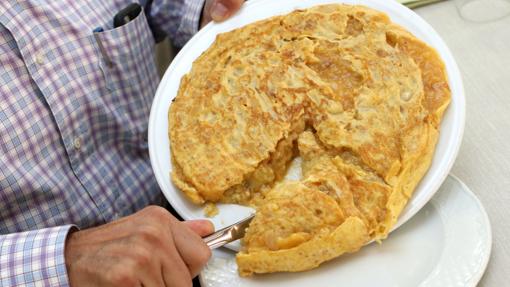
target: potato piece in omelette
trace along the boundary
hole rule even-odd
[[[271,18],[219,35],[214,43],[193,64],[191,71],[182,79],[178,94],[169,111],[169,131],[173,165],[172,180],[195,204],[224,202],[248,205],[258,210],[248,230],[237,258],[240,275],[247,276],[256,273],[307,270],[346,252],[354,252],[371,240],[381,240],[386,237],[419,182],[429,167],[438,137],[441,118],[450,101],[450,92],[443,63],[435,51],[398,25],[393,24],[385,14],[362,6],[333,4],[314,7]],[[302,179],[290,182],[283,180],[290,162],[296,155],[302,158]]]

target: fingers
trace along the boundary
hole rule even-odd
[[[165,209],[158,207],[148,207],[141,211],[140,216],[145,217],[144,221],[147,223],[137,228],[144,234],[141,238],[143,242],[147,242],[159,248],[156,248],[158,256],[162,263],[161,270],[165,284],[172,286],[185,286],[190,283],[192,278],[196,276],[207,262],[211,255],[211,251],[204,242],[201,237],[211,233],[215,229],[209,220],[197,220],[185,222],[180,222]]]
[[[192,286],[192,279],[187,262],[183,258],[174,238],[174,230],[179,228],[183,229],[188,227],[178,225],[181,223],[167,211],[160,207],[152,206],[146,208],[141,211],[141,215],[146,223],[140,228],[145,230],[147,236],[142,237],[142,241],[151,243],[153,247],[152,252],[158,259],[160,265],[154,270],[163,278],[164,286]],[[193,233],[190,229],[189,233]]]
[[[208,235],[214,232],[214,225],[208,220],[192,220],[188,221],[184,221],[183,223],[194,232],[201,237],[207,236]]]
[[[191,221],[187,223],[180,222],[167,211],[162,208],[154,207],[143,209],[149,217],[147,221],[154,224],[150,229],[147,225],[143,229],[150,234],[157,233],[157,236],[146,236],[145,241],[153,240],[151,241],[161,242],[162,246],[157,249],[159,257],[162,263],[162,272],[166,286],[188,286],[192,278],[196,276],[207,262],[211,254],[210,250],[201,238],[201,234],[209,234],[213,229],[212,224],[206,220],[201,220]],[[163,240],[157,240],[163,238]]]
[[[209,259],[211,255],[211,251],[199,235],[189,228],[186,223],[176,221],[172,227],[172,232],[175,244],[176,247],[181,257],[188,267],[191,277],[195,277],[198,274]]]
[[[165,285],[167,287],[182,287],[192,287],[192,275],[191,275],[187,265],[186,265],[174,244],[172,244],[168,247],[169,251],[160,259],[162,260],[161,271]]]
[[[215,21],[220,22],[225,20],[238,11],[244,1],[245,0],[214,0],[211,6],[210,11],[211,18]]]

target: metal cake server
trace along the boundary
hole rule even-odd
[[[232,225],[226,227],[217,231],[210,235],[204,238],[205,243],[209,246],[210,249],[214,249],[222,246],[228,243],[244,237],[246,229],[249,225],[252,219],[254,218],[255,214],[253,214],[248,217]]]

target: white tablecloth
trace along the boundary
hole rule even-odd
[[[488,268],[478,286],[510,286],[510,143],[510,17],[488,23],[474,23],[463,20],[458,14],[454,1],[447,1],[414,10],[431,24],[442,37],[450,48],[462,73],[466,93],[467,107],[464,140],[452,172],[465,182],[480,199],[489,215],[492,225],[493,240],[492,253]]]

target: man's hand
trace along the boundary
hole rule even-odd
[[[200,26],[201,27],[205,26],[208,23],[213,20],[217,22],[220,22],[225,20],[231,16],[238,11],[242,4],[243,4],[244,0],[206,0],[202,15]]]
[[[198,274],[211,255],[211,251],[200,237],[210,234],[213,230],[212,224],[206,220],[180,222],[162,207],[150,206],[132,215],[101,226],[71,233],[68,237],[65,250],[65,258],[71,287],[88,286],[143,286],[147,287],[158,286],[192,286],[192,278]]]

